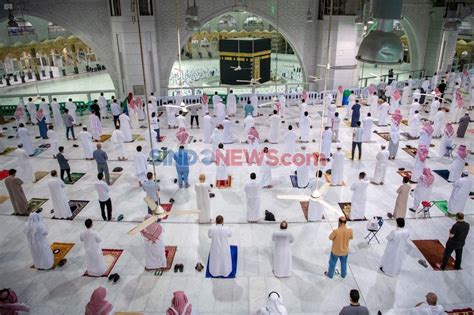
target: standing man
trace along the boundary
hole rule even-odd
[[[54,123],[55,127],[58,128],[62,126],[63,124],[60,106],[56,98],[53,98],[53,102],[50,103],[53,115]]]
[[[34,125],[38,122],[37,121],[35,113],[36,115],[36,104],[34,103],[32,97],[28,98],[28,102],[26,105],[27,110],[29,114],[32,125]]]
[[[197,202],[197,207],[199,211],[198,218],[199,223],[210,223],[211,219],[210,192],[211,186],[205,182],[206,178],[204,174],[199,174],[199,182],[195,186]]]
[[[86,230],[80,233],[80,240],[84,243],[84,247],[86,259],[86,265],[87,273],[91,276],[99,277],[103,275],[106,271],[106,267],[104,257],[99,243],[102,241],[97,232],[92,230],[93,223],[91,219],[87,219],[85,222]]]
[[[67,219],[71,217],[72,213],[69,205],[69,201],[64,191],[65,184],[57,176],[57,171],[55,170],[50,171],[51,177],[48,182],[48,187],[49,187],[54,210],[54,217],[58,219]]]
[[[146,197],[150,198],[152,200],[158,205],[159,203],[159,197],[160,187],[157,182],[153,179],[153,174],[152,172],[148,172],[146,176],[147,178],[143,183],[143,189],[146,193]],[[152,214],[152,210],[148,207],[148,214]]]
[[[53,158],[55,158],[57,153],[60,151],[58,151],[59,145],[59,138],[56,132],[55,130],[54,132],[54,127],[53,125],[49,125],[48,129],[47,136],[50,141],[51,147],[52,152],[53,150]]]
[[[359,104],[359,100],[356,100],[354,105],[352,106],[351,111],[352,109],[351,123],[351,127],[356,127],[358,122],[359,124],[360,122],[360,113],[361,105]]]
[[[209,114],[209,112],[206,112],[204,117],[203,118],[203,143],[211,143],[211,140],[210,140],[212,133],[213,129],[212,122],[212,118]]]
[[[464,222],[464,215],[461,211],[456,214],[456,223],[451,227],[448,240],[446,243],[445,250],[443,255],[443,259],[441,264],[437,263],[436,267],[444,271],[447,266],[448,261],[451,256],[452,252],[455,251],[456,258],[454,268],[457,270],[461,270],[462,254],[466,239],[469,232],[470,225],[466,222]]]
[[[299,129],[300,127],[300,141],[304,143],[305,143],[309,142],[310,134],[311,123],[312,121],[310,117],[309,118],[309,114],[306,110],[301,118],[300,116]]]
[[[246,194],[247,206],[247,221],[253,223],[258,222],[260,218],[260,205],[261,185],[256,180],[256,174],[251,172],[250,177],[250,182],[245,185],[244,190]]]
[[[470,117],[469,112],[466,112],[464,116],[459,120],[459,124],[456,132],[456,136],[459,138],[464,138],[466,132],[469,124],[470,122]]]
[[[189,186],[188,180],[189,170],[189,157],[183,145],[182,144],[179,148],[178,152],[174,154],[173,158],[176,164],[176,172],[177,170],[179,188],[188,188]]]
[[[361,161],[362,147],[363,131],[361,127],[361,123],[362,122],[358,121],[355,128],[353,129],[352,138],[352,145],[351,160],[354,160],[354,155],[356,147],[357,147],[359,152],[358,157]]]
[[[39,105],[39,109],[42,109],[43,111],[43,113],[46,119],[45,120],[46,124],[50,124],[51,122],[51,114],[49,109],[49,105],[46,101],[43,97]]]
[[[373,120],[371,116],[371,112],[367,113],[367,117],[362,120],[361,129],[362,127],[362,141],[365,142],[371,142],[372,131],[373,127]]]
[[[83,127],[83,129],[79,134],[79,139],[81,143],[82,148],[84,157],[84,159],[88,160],[92,160],[93,158],[93,153],[94,147],[92,141],[92,135],[88,132],[87,127]]]
[[[473,181],[468,175],[468,171],[466,170],[461,173],[461,178],[458,178],[453,184],[453,189],[451,193],[450,197],[448,201],[448,212],[452,215],[459,212],[463,213],[464,211],[465,205],[469,196],[471,190],[473,186]]]
[[[227,112],[230,117],[234,117],[236,113],[236,102],[237,104],[235,93],[234,95],[233,90],[230,90],[226,100],[227,104]]]
[[[65,147],[61,146],[58,148],[59,152],[56,156],[60,169],[60,176],[62,181],[65,182],[64,179],[64,173],[67,173],[68,179],[69,182],[72,183],[71,173],[70,168],[70,166],[67,159],[64,154],[64,148]]]
[[[360,295],[358,290],[354,289],[353,288],[350,292],[350,305],[348,306],[343,307],[339,313],[339,315],[369,315],[369,312],[367,308],[368,307],[362,306],[359,304]]]
[[[148,166],[147,163],[147,159],[146,155],[142,152],[142,147],[137,145],[136,150],[137,152],[134,158],[135,173],[137,178],[138,178],[139,183],[139,187],[142,187],[145,180]]]
[[[71,132],[73,140],[76,140],[74,132],[74,118],[73,116],[69,114],[69,110],[66,108],[64,113],[63,116],[63,121],[66,128],[66,136],[67,140],[70,140],[69,136],[69,132]]]
[[[150,128],[156,132],[156,140],[157,142],[161,142],[160,129],[159,124],[159,120],[157,117],[156,112],[152,112],[151,114],[150,123]]]
[[[386,150],[386,146],[385,145],[381,145],[381,150],[376,156],[376,164],[373,178],[372,183],[379,185],[383,185],[384,183],[385,176],[389,158],[389,151]]]
[[[23,181],[19,178],[16,177],[16,170],[11,168],[8,172],[9,176],[4,180],[9,196],[12,205],[14,210],[12,215],[23,215],[25,216],[29,214],[28,206],[28,202],[25,194],[22,188]]]
[[[410,182],[409,184],[410,179],[408,176],[404,176],[406,177],[403,177],[403,182],[401,186],[400,185],[396,192],[398,193],[395,206],[393,213],[386,213],[389,218],[395,217],[395,219],[400,218],[405,218],[406,215],[408,198],[411,188]]]
[[[344,170],[344,155],[342,152],[342,148],[339,144],[337,147],[337,151],[334,153],[333,157],[331,173],[331,180],[330,182],[331,186],[342,186],[343,184]]]
[[[338,112],[337,111],[334,115],[334,116],[332,119],[331,129],[333,134],[333,142],[339,142],[339,138],[338,138],[341,119]]]
[[[409,246],[408,243],[410,235],[409,230],[404,229],[405,225],[405,219],[401,218],[396,218],[397,229],[392,231],[386,238],[388,242],[381,260],[380,269],[383,273],[389,276],[395,276],[399,274],[402,266],[407,254]]]
[[[30,156],[34,155],[34,150],[30,135],[28,130],[24,125],[23,123],[19,123],[19,127],[17,130],[17,136],[18,136],[23,147],[27,154]]]
[[[101,214],[104,221],[111,221],[112,219],[112,204],[110,196],[111,187],[104,181],[104,174],[102,173],[98,173],[97,176],[98,180],[95,183],[95,188],[98,195],[99,205],[100,203]],[[105,209],[106,207],[107,209],[107,214],[106,216]]]
[[[277,278],[286,277],[290,277],[292,270],[292,250],[291,245],[294,241],[294,237],[291,233],[287,231],[288,224],[286,221],[282,221],[280,225],[280,231],[277,231],[272,234],[272,241],[274,242],[273,261],[273,270],[274,274]]]
[[[346,218],[342,215],[339,219],[338,228],[332,231],[328,238],[332,241],[332,247],[330,257],[328,270],[323,273],[332,280],[335,271],[335,267],[338,259],[340,259],[341,263],[341,277],[345,279],[347,272],[347,261],[349,250],[349,243],[351,239],[353,239],[353,230],[346,227]]]
[[[112,134],[111,139],[112,142],[116,151],[118,158],[119,161],[124,161],[128,159],[125,156],[125,150],[124,143],[125,139],[123,134],[119,126],[115,126],[115,129]]]
[[[232,236],[232,232],[229,227],[224,227],[224,219],[220,214],[216,218],[216,225],[210,228],[208,232],[208,236],[211,240],[211,245],[210,249],[209,258],[208,269],[210,274],[214,277],[220,277],[218,276],[227,277],[232,271],[232,262],[231,251],[228,239]]]
[[[107,118],[107,101],[104,95],[104,93],[100,93],[100,95],[98,99],[98,104],[100,109],[101,119]]]
[[[359,172],[359,181],[351,185],[352,196],[351,199],[350,220],[361,220],[365,219],[366,202],[367,190],[370,182],[366,177],[366,172]]]
[[[120,126],[119,119],[120,113],[121,115],[121,110],[120,105],[116,102],[118,101],[114,99],[110,107],[113,118],[114,124],[116,126]]]
[[[75,103],[73,102],[71,98],[70,97],[66,103],[65,102],[65,107],[67,111],[72,117],[72,119],[75,124],[77,120],[76,117],[76,113],[77,107]]]
[[[25,181],[34,183],[36,180],[32,164],[27,153],[26,152],[23,148],[23,145],[20,143],[15,151],[15,154],[17,158],[18,166],[21,171],[21,176],[20,177]]]
[[[279,141],[279,129],[281,125],[281,118],[278,114],[278,110],[273,110],[273,115],[271,115],[270,120],[269,142],[273,144],[277,144]]]
[[[97,169],[98,173],[104,173],[106,182],[109,186],[110,184],[110,178],[108,166],[107,161],[108,161],[108,157],[105,151],[102,150],[102,146],[99,142],[96,146],[97,149],[93,152],[93,157],[97,164]]]

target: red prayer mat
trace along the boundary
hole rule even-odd
[[[5,178],[9,176],[8,170],[1,170],[0,173],[0,180],[4,180]]]
[[[444,251],[444,247],[438,239],[433,240],[412,240],[415,245],[419,250],[434,270],[441,270],[436,267],[436,263],[441,263],[442,261]],[[454,265],[455,261],[451,256],[448,261],[448,266],[447,264],[446,270],[454,270]]]
[[[473,312],[472,308],[466,308],[462,309],[455,309],[451,311],[446,311],[447,314],[454,315],[474,315],[474,310]]]
[[[232,184],[232,177],[233,176],[229,175],[227,180],[216,180],[216,188],[230,188]]]
[[[103,256],[105,261],[106,269],[105,273],[101,276],[99,277],[108,277],[121,255],[123,251],[122,249],[102,249]],[[84,276],[91,277],[95,277],[97,276],[92,276],[87,273],[87,270],[83,275]]]

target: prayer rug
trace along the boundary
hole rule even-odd
[[[160,140],[161,142],[165,141],[166,137],[167,136],[160,136]]]
[[[172,267],[175,255],[177,251],[177,246],[165,246],[165,254],[167,262],[167,266],[165,268],[147,269],[145,268],[146,271],[155,271],[161,269],[163,269],[163,271],[169,271]]]
[[[238,247],[234,245],[231,245],[230,247],[232,262],[232,269],[231,273],[227,276],[226,277],[222,276],[215,277],[210,274],[209,269],[209,257],[206,268],[206,273],[205,277],[208,278],[224,278],[228,279],[236,277],[237,267],[238,251]]]
[[[345,157],[349,159],[352,159],[352,151],[344,151]],[[354,153],[354,160],[359,160],[358,155],[359,157],[359,152],[357,147]]]
[[[60,261],[65,258],[65,257],[72,248],[74,245],[74,243],[65,243],[55,242],[51,244],[51,249],[54,255],[54,264],[52,268],[53,269],[57,266]]]
[[[158,112],[158,117],[160,117],[165,113],[162,111],[160,112]]]
[[[215,186],[220,189],[223,188],[230,188],[232,184],[232,176],[230,175],[228,175],[228,179],[226,180],[216,180],[216,184]]]
[[[1,153],[0,154],[1,155],[6,155],[16,150],[16,148],[12,147],[8,147]]]
[[[474,315],[474,312],[472,308],[465,308],[463,309],[455,309],[451,311],[447,311],[445,312],[449,315]]]
[[[433,201],[434,205],[444,214],[449,217],[449,216],[453,216],[448,213],[448,207],[447,200],[436,200],[438,201]]]
[[[331,181],[331,174],[325,173],[324,174],[327,184],[328,182],[330,185]],[[346,186],[346,184],[343,180],[342,185],[334,185],[337,186]]]
[[[111,173],[109,174],[110,178],[110,185],[113,185],[122,174],[118,173]]]
[[[160,205],[163,209],[165,212],[170,212],[172,208],[172,203],[164,203],[160,204]],[[165,216],[160,220],[166,220],[168,218],[168,214],[167,216]]]
[[[122,249],[102,249],[103,256],[105,261],[106,269],[105,273],[101,276],[99,277],[108,277],[121,255],[123,251]],[[90,276],[86,271],[83,275],[83,276],[92,277],[97,277],[95,276]]]
[[[34,151],[33,155],[32,156],[36,157],[40,155],[42,153],[48,149],[45,148],[36,148]]]
[[[449,170],[443,169],[441,170],[433,170],[433,172],[434,172],[445,180],[448,181],[449,175],[450,174]]]
[[[111,137],[111,135],[109,134],[104,134],[100,136],[99,142],[104,142],[110,139]]]
[[[0,195],[0,204],[1,204],[7,200],[9,200],[9,197],[4,195]]]
[[[351,121],[347,120],[344,120],[344,122],[347,127],[351,127]]]
[[[403,177],[407,177],[409,178],[409,182],[413,184],[416,182],[411,181],[412,173],[412,171],[397,171],[398,174]]]
[[[357,219],[353,220],[349,219],[351,207],[351,203],[349,202],[341,202],[343,203],[339,203],[338,202],[339,206],[344,214],[344,217],[345,215],[347,221],[367,221],[366,217],[365,217],[362,219]]]
[[[387,141],[390,141],[390,133],[388,132],[375,132],[375,134],[376,134],[382,138]]]
[[[192,142],[193,138],[193,137],[194,136],[190,135],[187,140],[187,144],[190,144]]]
[[[401,122],[403,124],[407,126],[408,126],[408,120],[406,119],[402,119]]]
[[[3,180],[9,176],[9,171],[7,170],[1,170],[0,173],[0,180]]]
[[[442,261],[444,250],[445,249],[441,242],[437,239],[433,240],[412,240],[415,245],[424,257],[434,270],[441,270],[436,267],[436,263],[441,263]],[[454,266],[455,260],[450,256],[446,270],[454,270]]]
[[[42,205],[48,201],[48,199],[36,198],[32,198],[28,203],[28,211],[32,212],[36,212]]]
[[[49,174],[49,172],[45,171],[36,171],[35,174],[35,179],[37,183],[39,181],[43,178]]]
[[[137,141],[145,141],[144,137],[142,135],[136,134],[132,134],[132,142]]]
[[[38,148],[47,149],[51,147],[51,145],[49,144],[42,144],[38,146],[40,147]]]
[[[71,210],[72,214],[72,215],[69,219],[69,220],[73,220],[86,206],[89,202],[90,201],[84,200],[69,200],[69,206]],[[52,219],[59,219],[57,218],[53,216]]]
[[[409,133],[407,132],[401,132],[400,135],[404,137],[408,140],[415,140],[420,138],[418,137],[411,137]]]
[[[69,180],[67,176],[65,176],[65,184],[68,184],[72,185],[74,184],[82,178],[85,174],[86,173],[72,172],[71,175],[72,182],[69,182]]]
[[[410,147],[411,148],[406,147],[401,149],[404,151],[412,157],[415,158],[417,150],[416,148]]]

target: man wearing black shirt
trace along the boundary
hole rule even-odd
[[[442,264],[436,264],[436,267],[444,271],[448,263],[449,258],[454,250],[456,258],[455,263],[455,270],[461,270],[462,253],[464,244],[469,231],[470,225],[466,222],[464,222],[464,214],[459,211],[456,215],[456,222],[451,228],[448,241],[446,243],[446,247],[443,255],[443,259]]]
[[[444,98],[444,93],[446,88],[446,84],[444,80],[442,80],[440,84],[439,83],[438,88],[441,93],[441,98]]]
[[[91,112],[93,112],[97,117],[98,115],[99,121],[101,118],[100,111],[100,107],[97,102],[99,101],[96,100],[95,99],[93,103],[90,107]]]

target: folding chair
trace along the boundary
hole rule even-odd
[[[377,220],[377,227],[368,227],[367,229],[369,232],[364,239],[366,239],[368,240],[368,244],[375,238],[380,245],[380,242],[376,235],[380,230],[383,225],[384,221],[382,217],[378,216],[372,217]]]
[[[451,153],[453,153],[455,148],[456,148],[456,144],[453,144],[453,145],[449,147],[450,146],[446,147],[447,151],[448,152],[444,155],[450,158],[453,158],[453,154]]]
[[[423,214],[423,218],[430,218],[430,211],[431,207],[435,204],[434,202],[426,201],[422,201],[421,203],[423,207],[422,209],[417,212],[417,219],[419,214]]]

